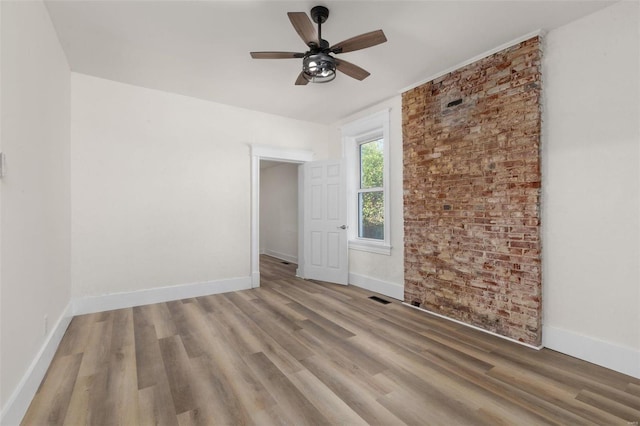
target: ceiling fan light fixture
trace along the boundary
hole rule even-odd
[[[336,66],[335,59],[330,55],[323,53],[317,53],[306,56],[303,61],[303,74],[304,78],[313,83],[324,83],[332,81],[336,75]]]

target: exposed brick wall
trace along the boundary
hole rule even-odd
[[[541,181],[539,152],[541,123],[540,104],[541,79],[540,70],[540,39],[535,37],[405,92],[403,96],[405,281],[405,301],[429,310],[532,345],[541,344],[540,185]],[[460,105],[447,106],[460,99]]]

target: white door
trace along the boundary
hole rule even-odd
[[[346,285],[348,281],[348,253],[346,223],[346,193],[344,160],[327,160],[323,161],[308,162],[300,166],[302,170],[304,200],[302,208],[303,251],[303,267],[299,271],[303,278],[318,280]]]

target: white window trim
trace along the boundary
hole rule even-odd
[[[390,138],[389,133],[390,109],[385,109],[376,113],[345,125],[341,127],[343,150],[343,156],[346,160],[347,168],[347,188],[348,228],[348,244],[351,249],[387,255],[391,255],[390,232],[391,223],[390,218],[389,191],[390,187],[389,174],[389,166]],[[358,217],[357,188],[360,179],[359,172],[359,147],[360,143],[373,140],[379,138],[383,138],[383,149],[384,161],[383,165],[384,199],[384,240],[375,240],[358,237]]]

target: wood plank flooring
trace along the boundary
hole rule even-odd
[[[65,424],[70,425],[253,425],[335,425],[438,425],[637,424],[640,419],[640,380],[548,350],[535,351],[407,307],[397,301],[384,305],[368,298],[375,294],[361,289],[295,279],[293,264],[286,265],[270,257],[261,259],[262,288],[74,317],[23,421],[25,425]]]

